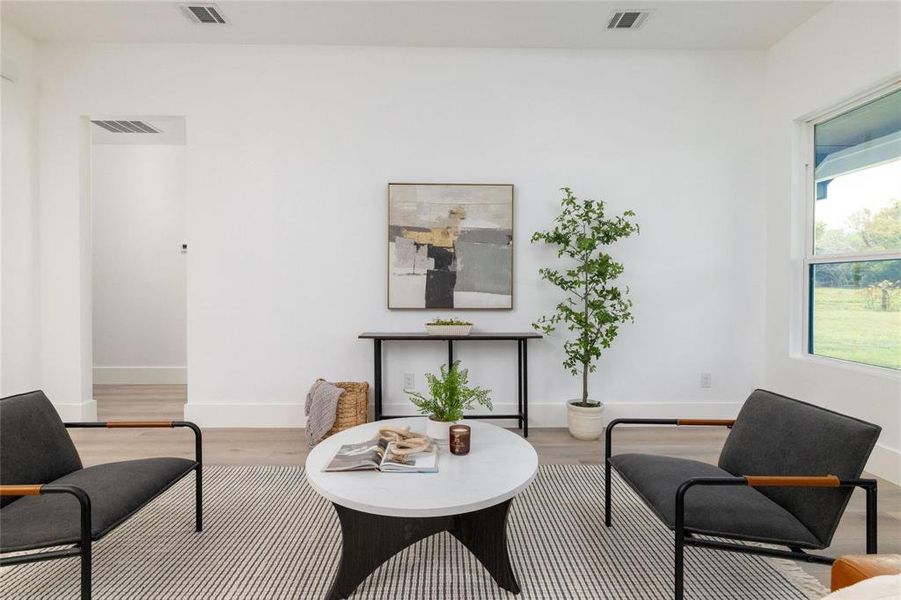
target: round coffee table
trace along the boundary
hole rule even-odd
[[[501,587],[515,593],[520,591],[509,558],[506,540],[506,519],[512,499],[528,486],[537,473],[538,461],[534,448],[518,435],[496,426],[480,422],[466,422],[472,428],[471,451],[467,456],[453,456],[446,445],[440,447],[438,473],[322,472],[341,445],[373,439],[383,425],[409,425],[413,431],[425,432],[425,417],[412,417],[368,423],[341,432],[323,441],[310,452],[306,462],[306,477],[312,488],[332,502],[340,520],[342,532],[342,552],[339,567],[327,598],[331,600],[346,598],[369,575],[396,553],[427,537],[443,531],[451,533],[473,553]]]

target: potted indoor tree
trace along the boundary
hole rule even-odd
[[[565,359],[562,365],[576,376],[581,376],[582,398],[567,402],[567,419],[570,433],[578,439],[593,440],[599,437],[603,428],[601,417],[603,403],[589,397],[588,375],[597,369],[597,361],[617,336],[620,324],[632,321],[632,302],[627,298],[630,289],[617,287],[615,283],[624,267],[605,252],[607,246],[620,239],[626,238],[639,231],[639,226],[631,219],[636,215],[629,210],[618,216],[606,217],[604,201],[578,200],[569,188],[562,188],[561,212],[555,220],[553,229],[533,233],[532,242],[542,242],[556,247],[558,257],[567,261],[561,269],[543,268],[539,270],[540,277],[560,289],[566,297],[556,305],[553,314],[542,316],[532,326],[548,335],[562,326],[574,334],[564,344]]]
[[[463,418],[464,411],[471,409],[476,404],[492,409],[493,407],[489,395],[491,390],[468,386],[468,370],[460,368],[460,361],[454,361],[451,366],[441,365],[438,377],[430,372],[425,374],[430,395],[429,397],[417,392],[407,392],[411,401],[423,415],[428,416],[426,434],[433,439],[443,441],[448,439],[450,426]]]

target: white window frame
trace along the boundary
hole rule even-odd
[[[877,260],[901,259],[901,251],[879,252],[864,254],[815,254],[815,192],[813,159],[814,155],[814,138],[815,126],[884,96],[901,90],[901,80],[896,80],[853,98],[834,107],[803,119],[801,123],[802,128],[800,149],[804,183],[802,187],[804,195],[804,250],[801,269],[803,310],[802,315],[802,330],[800,354],[807,359],[825,363],[840,364],[873,372],[901,375],[901,370],[815,354],[811,351],[810,342],[812,307],[810,303],[811,291],[811,265],[844,262],[861,262]]]

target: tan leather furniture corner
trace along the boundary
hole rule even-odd
[[[831,571],[831,590],[835,591],[855,584],[866,579],[883,575],[894,575],[901,574],[901,555],[895,554],[875,554],[871,555],[849,555],[840,557],[833,563]]]

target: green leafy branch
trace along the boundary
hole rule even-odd
[[[430,398],[418,392],[407,392],[411,401],[421,413],[430,416],[435,420],[448,422],[457,421],[463,418],[464,412],[478,405],[493,409],[490,397],[490,390],[477,387],[468,387],[468,369],[460,369],[460,361],[454,361],[450,368],[441,364],[439,376],[427,372],[425,376],[429,390]]]

